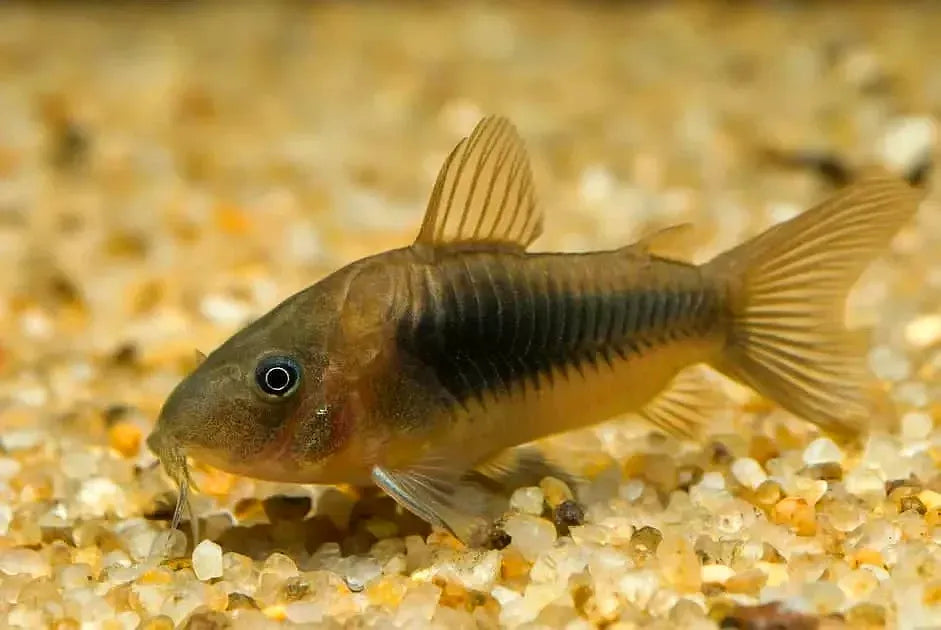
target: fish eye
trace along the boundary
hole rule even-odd
[[[286,397],[295,391],[300,380],[301,374],[301,369],[297,362],[288,357],[278,356],[264,358],[257,366],[255,372],[255,380],[262,392],[269,396],[278,397]]]

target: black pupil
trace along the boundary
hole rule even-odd
[[[292,376],[287,367],[280,366],[276,366],[268,369],[265,375],[265,382],[269,389],[279,392],[285,390],[290,386],[292,380]]]

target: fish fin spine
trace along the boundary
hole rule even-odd
[[[537,204],[529,158],[524,142],[511,122],[502,116],[489,116],[480,121],[470,135],[457,144],[444,163],[436,180],[415,245],[437,247],[448,245],[468,246],[472,248],[500,247],[523,251],[542,233],[543,217]]]

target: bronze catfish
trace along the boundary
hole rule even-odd
[[[864,429],[870,414],[863,351],[843,325],[842,308],[853,282],[918,207],[919,195],[906,182],[887,175],[865,178],[810,210],[699,266],[656,254],[662,233],[617,250],[575,254],[528,252],[542,230],[526,150],[513,126],[501,117],[486,118],[453,150],[438,176],[418,237],[412,245],[354,262],[290,298],[225,342],[171,393],[148,443],[186,494],[187,456],[253,478],[303,483],[377,484],[406,508],[468,541],[478,525],[476,504],[465,491],[467,471],[495,471],[507,450],[552,435],[597,423],[631,411],[674,433],[691,434],[704,419],[680,373],[695,364],[708,364],[829,431],[856,432]]]

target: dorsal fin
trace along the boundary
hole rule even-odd
[[[526,249],[542,232],[542,216],[536,205],[531,169],[525,146],[512,123],[504,117],[490,116],[480,121],[469,136],[463,139],[448,156],[437,178],[416,243],[438,245],[462,243],[496,244]]]

